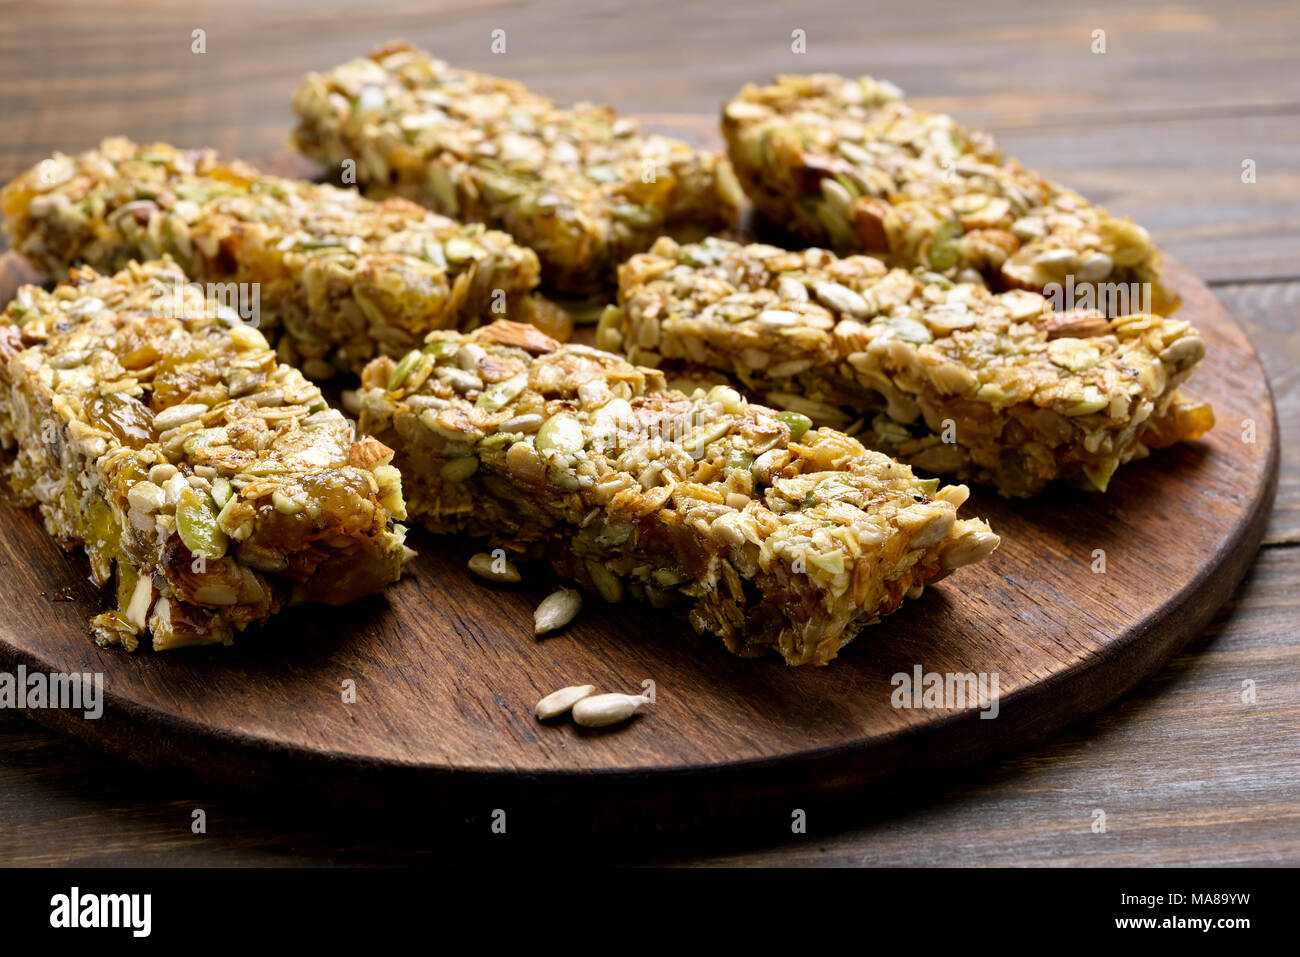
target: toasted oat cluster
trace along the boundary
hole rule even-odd
[[[355,163],[357,182],[373,196],[405,196],[445,215],[505,230],[540,255],[546,281],[565,294],[601,293],[613,288],[616,266],[630,254],[646,249],[661,234],[698,238],[731,225],[742,197],[726,159],[676,140],[643,132],[635,121],[617,116],[610,108],[583,103],[566,110],[513,81],[457,69],[407,45],[395,42],[326,73],[308,75],[292,101],[300,122],[294,141],[305,154],[336,169],[347,160]]]
[[[225,319],[204,296],[183,290],[182,318],[160,306],[186,278],[172,262],[150,262],[107,277],[79,268],[52,292],[23,286],[0,322],[0,432],[9,484],[20,503],[38,506],[50,534],[65,548],[84,547],[97,585],[108,584],[116,570],[118,607],[91,622],[98,642],[132,649],[151,635],[154,650],[231,641],[235,632],[265,620],[288,604],[313,601],[340,604],[381,589],[398,578],[405,558],[402,487],[390,450],[373,439],[356,440],[354,428],[299,371],[281,364],[258,329]]]
[[[919,479],[905,466],[832,429],[811,429],[805,417],[748,403],[727,385],[689,396],[665,389],[662,374],[583,345],[562,346],[526,325],[499,321],[467,335],[441,331],[401,361],[379,358],[363,374],[361,430],[396,450],[412,514],[434,532],[479,534],[510,550],[546,556],[559,572],[615,603],[628,595],[681,610],[697,632],[720,636],[730,651],[747,656],[775,650],[790,664],[826,664],[864,626],[895,610],[927,583],[988,555],[1000,541],[983,520],[956,518],[968,490]]]
[[[982,286],[890,267],[868,255],[839,258],[821,248],[794,252],[759,244],[744,246],[717,238],[686,246],[665,238],[620,269],[619,305],[606,310],[598,330],[598,345],[647,366],[719,371],[768,404],[850,432],[871,447],[896,456],[919,469],[994,486],[1005,495],[1027,497],[1059,478],[1104,491],[1118,465],[1180,440],[1197,438],[1214,424],[1210,407],[1183,400],[1176,391],[1205,353],[1203,340],[1188,323],[1149,314],[1130,314],[1107,320],[1098,310],[1053,311],[1042,294],[1018,289],[996,294]]]
[[[313,378],[327,378],[339,370],[358,372],[375,354],[404,354],[434,328],[475,326],[486,316],[533,319],[530,293],[540,277],[537,257],[502,233],[459,224],[398,198],[377,204],[350,190],[262,175],[241,162],[223,162],[210,150],[185,151],[161,144],[141,146],[117,137],[103,142],[100,148],[76,156],[54,155],[11,182],[0,195],[7,235],[13,248],[57,278],[78,262],[103,271],[119,270],[132,261],[172,255],[192,280],[225,285],[232,310],[253,321],[279,346],[281,356]]]
[[[1156,285],[1159,256],[1146,231],[1128,219],[1115,218],[1073,191],[1005,159],[991,135],[959,126],[950,116],[912,110],[892,83],[817,73],[809,76],[782,76],[769,86],[748,85],[723,109],[723,130],[736,174],[751,200],[764,214],[809,240],[841,251],[883,254],[892,265],[938,272],[951,279],[982,279],[995,288],[1040,291],[1050,284],[1071,282],[1080,289],[1100,283]],[[1158,310],[1168,305],[1168,293],[1156,287],[1152,294]]]

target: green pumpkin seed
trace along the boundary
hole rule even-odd
[[[217,511],[208,495],[192,489],[185,493],[177,507],[176,515],[178,532],[185,545],[194,555],[209,559],[218,559],[224,557],[228,542],[227,537],[217,523]]]
[[[443,481],[452,484],[461,482],[472,476],[479,469],[479,459],[475,456],[462,456],[450,459],[444,463],[440,470],[440,475]]]
[[[494,412],[500,410],[522,392],[527,385],[528,379],[526,374],[522,373],[511,378],[495,384],[484,391],[476,402],[476,407],[485,411]]]
[[[946,221],[939,226],[934,235],[929,257],[932,268],[939,270],[946,270],[955,266],[959,259],[957,241],[963,233],[960,221],[955,218]]]
[[[401,359],[390,375],[387,387],[389,391],[397,390],[408,377],[422,357],[421,350],[412,350]]]
[[[777,413],[777,418],[789,428],[791,441],[798,441],[812,426],[812,420],[803,414],[786,410]]]

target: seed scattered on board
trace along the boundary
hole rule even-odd
[[[564,627],[572,621],[582,606],[581,594],[575,589],[561,588],[545,598],[534,611],[535,635],[539,636],[545,633]]]
[[[469,559],[468,566],[470,570],[481,577],[491,581],[512,583],[521,581],[521,575],[513,563],[503,558],[495,558],[489,553],[479,553],[474,555]]]
[[[649,699],[645,696],[614,693],[608,693],[582,698],[573,707],[573,720],[579,725],[586,727],[603,727],[619,723],[631,717]]]
[[[562,688],[542,698],[536,705],[535,712],[539,720],[545,720],[560,716],[571,709],[577,702],[595,693],[597,687],[587,684]]]
[[[557,717],[571,710],[574,722],[583,727],[605,727],[627,720],[644,704],[650,700],[647,696],[616,693],[595,694],[595,685],[577,685],[563,688],[544,697],[537,704],[535,712],[539,720],[546,720]]]

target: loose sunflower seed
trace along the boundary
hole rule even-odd
[[[627,720],[649,699],[643,696],[614,693],[608,693],[589,697],[584,697],[573,705],[573,720],[579,725],[586,727],[602,727],[612,725]]]
[[[569,711],[578,702],[594,694],[596,690],[596,686],[588,684],[562,688],[542,698],[537,704],[535,710],[536,715],[539,720],[546,720],[557,717]]]
[[[521,581],[521,576],[516,566],[506,558],[497,558],[487,553],[477,553],[469,559],[468,566],[470,570],[481,577],[491,581],[512,583]]]
[[[582,606],[581,594],[577,590],[561,588],[545,598],[534,611],[535,635],[539,635],[562,628],[572,621]]]

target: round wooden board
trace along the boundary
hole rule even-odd
[[[857,801],[883,775],[960,765],[1043,737],[1106,705],[1156,669],[1204,627],[1241,579],[1260,542],[1276,485],[1278,444],[1272,399],[1261,365],[1240,328],[1202,284],[1176,262],[1166,263],[1166,278],[1184,299],[1180,314],[1203,331],[1209,352],[1191,387],[1214,404],[1219,424],[1203,442],[1173,448],[1121,469],[1105,496],[1061,488],[1029,503],[977,491],[962,513],[986,516],[1004,540],[990,561],[960,571],[861,636],[827,669],[790,669],[775,659],[738,659],[667,613],[636,604],[608,605],[589,595],[579,619],[560,635],[534,640],[531,611],[554,583],[542,567],[511,588],[485,585],[464,567],[473,543],[411,535],[420,553],[401,582],[382,595],[339,609],[299,608],[241,636],[233,647],[155,654],[98,649],[88,637],[86,621],[102,607],[83,559],[53,547],[34,513],[0,504],[0,562],[7,586],[0,595],[0,671],[103,672],[106,710],[97,721],[69,711],[32,710],[32,718],[145,765],[181,769],[222,785],[347,802],[438,802],[470,815],[520,802],[605,809],[624,825],[644,811],[656,826],[689,823],[846,795]],[[623,727],[590,733],[567,722],[542,726],[531,711],[543,693],[583,681],[611,690],[637,690],[646,678],[654,681],[658,701]],[[928,673],[998,673],[1001,697],[997,718],[985,721],[976,710],[898,709],[891,704],[892,676],[919,666]],[[355,703],[344,702],[343,683],[355,681]],[[1105,573],[1093,571],[1097,549],[1105,554]]]

